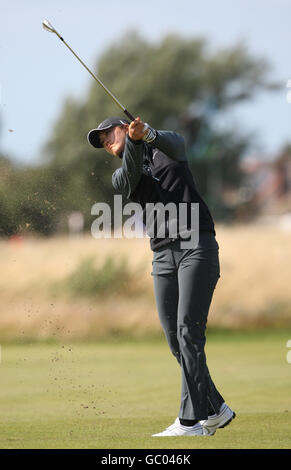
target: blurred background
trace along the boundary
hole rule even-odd
[[[134,116],[139,116],[155,128],[176,130],[185,137],[189,162],[198,190],[207,203],[216,223],[217,240],[220,246],[221,277],[216,288],[209,318],[209,326],[229,329],[291,326],[290,260],[291,246],[291,93],[289,0],[196,2],[180,0],[179,6],[162,1],[104,3],[89,1],[40,2],[11,0],[2,7],[1,45],[0,170],[0,341],[15,339],[87,339],[122,333],[133,335],[161,332],[153,294],[151,271],[151,253],[148,239],[93,239],[90,230],[92,222],[91,206],[98,201],[113,205],[112,173],[121,163],[103,152],[89,147],[86,133],[107,117],[122,113],[56,36],[44,31],[41,24],[45,18],[51,22],[77,54],[97,75]]]

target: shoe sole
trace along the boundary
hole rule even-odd
[[[236,417],[236,413],[234,412],[233,411],[233,416],[229,419],[223,424],[219,426],[217,426],[217,428],[212,432],[210,431],[208,435],[210,436],[214,435],[217,429],[221,429],[224,428],[230,424],[232,420]],[[207,431],[209,428],[206,427]]]

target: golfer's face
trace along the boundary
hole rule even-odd
[[[100,132],[100,141],[106,151],[112,155],[117,157],[124,149],[125,143],[125,139],[127,131],[125,127],[117,126],[113,128],[106,131]]]

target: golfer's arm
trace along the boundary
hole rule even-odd
[[[184,138],[180,134],[170,131],[158,130],[156,138],[151,145],[164,153],[171,158],[175,160],[180,162],[187,161],[187,158],[185,148]]]
[[[121,193],[126,197],[129,198],[131,194],[136,188],[140,180],[142,174],[144,145],[142,141],[133,141],[127,137],[123,154],[122,162],[122,166],[115,171],[112,176],[112,184],[115,190]]]

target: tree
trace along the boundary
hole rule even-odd
[[[207,41],[202,38],[183,38],[175,34],[168,35],[158,43],[150,43],[133,30],[106,49],[96,64],[96,74],[127,108],[132,114],[137,115],[157,129],[173,129],[185,135],[190,165],[199,190],[208,203],[216,218],[225,218],[227,214],[221,191],[225,187],[240,187],[242,176],[239,165],[241,155],[246,151],[250,141],[250,136],[242,136],[238,130],[228,129],[221,130],[216,124],[222,114],[237,103],[251,99],[258,90],[271,89],[275,86],[268,80],[269,66],[263,58],[251,57],[243,43],[216,52],[210,51]],[[34,200],[22,205],[22,211],[37,230],[48,233],[56,229],[60,217],[73,210],[83,211],[88,229],[92,221],[91,208],[95,202],[102,201],[113,204],[112,172],[120,165],[119,159],[112,158],[102,150],[96,151],[87,142],[87,132],[110,115],[122,115],[121,111],[102,89],[93,80],[83,101],[67,97],[50,138],[44,148],[43,165],[36,169],[30,169],[26,174],[11,176],[8,184],[14,184],[18,191],[22,186],[28,198],[32,190],[39,195],[38,203]],[[44,216],[41,211],[45,209],[46,199],[48,203]],[[0,203],[0,211],[4,210]]]
[[[248,148],[249,138],[229,130],[217,131],[212,127],[213,115],[219,114],[241,101],[251,99],[257,90],[270,89],[275,86],[267,80],[269,67],[264,59],[250,56],[243,44],[238,44],[232,47],[215,52],[209,52],[206,39],[186,39],[174,34],[166,36],[159,44],[153,44],[145,40],[135,32],[130,33],[104,51],[97,64],[97,75],[128,109],[156,128],[167,128],[176,130],[185,136],[191,168],[201,193],[211,204],[218,216],[224,212],[218,210],[222,203],[220,188],[226,185],[239,186],[242,176],[239,169],[239,161],[241,154]],[[64,192],[68,204],[75,208],[81,209],[88,213],[90,208],[89,201],[100,200],[112,203],[111,173],[121,163],[103,153],[90,148],[86,140],[87,131],[110,115],[123,114],[102,89],[93,80],[83,104],[69,98],[65,104],[47,148],[51,157],[51,165],[63,169],[66,174],[64,182]]]

